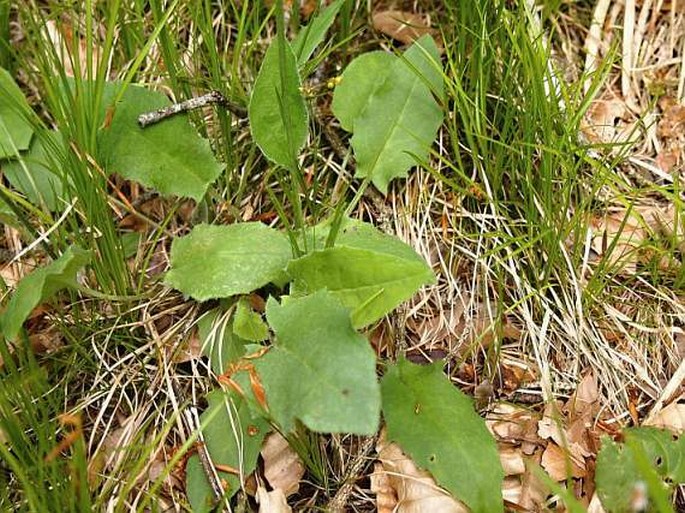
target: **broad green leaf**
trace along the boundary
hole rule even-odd
[[[299,66],[303,66],[309,59],[316,48],[323,40],[326,33],[334,21],[336,16],[343,4],[347,0],[336,0],[325,8],[312,20],[310,24],[302,28],[294,39],[291,44]]]
[[[365,326],[381,318],[409,298],[423,285],[433,283],[434,276],[429,266],[411,248],[395,238],[384,234],[367,224],[349,222],[341,231],[334,247],[313,252],[291,262],[286,269],[294,281],[294,290],[310,293],[323,289],[328,290],[350,309],[353,325],[358,328]]]
[[[0,159],[16,156],[18,151],[23,151],[29,148],[33,133],[33,129],[23,113],[30,113],[30,108],[23,94],[8,71],[0,67]]]
[[[349,132],[353,132],[355,121],[367,106],[375,91],[383,84],[393,68],[393,65],[400,60],[390,52],[377,51],[362,54],[351,62],[343,72],[340,84],[336,86],[332,104],[332,111],[340,122],[342,128]]]
[[[27,153],[23,154],[17,159],[13,159],[3,164],[2,169],[5,175],[13,187],[25,194],[29,201],[35,205],[45,204],[52,211],[65,207],[61,200],[63,193],[62,178],[54,172],[54,156],[52,160],[50,155],[54,155],[55,148],[63,144],[61,135],[56,131],[50,131],[45,134],[47,141],[40,137],[36,137]]]
[[[669,486],[685,482],[685,438],[673,439],[671,433],[653,428],[634,428],[623,430],[627,444],[617,444],[607,437],[603,437],[601,449],[597,457],[596,478],[597,492],[605,509],[612,513],[627,513],[633,511],[631,498],[640,487],[644,487],[647,480],[644,471],[655,471],[661,479],[668,480]],[[648,469],[642,469],[637,460],[633,447],[641,450],[649,462]],[[650,490],[650,494],[658,490]]]
[[[255,141],[262,151],[269,159],[286,168],[291,169],[296,165],[297,154],[305,142],[308,132],[308,115],[305,103],[300,90],[300,80],[296,60],[291,47],[287,42],[282,52],[283,62],[279,50],[279,42],[276,38],[268,49],[256,80],[248,108],[251,131]]]
[[[321,432],[344,432],[360,434],[372,434],[377,430],[380,410],[380,392],[376,376],[374,353],[366,339],[355,331],[350,321],[348,310],[342,306],[336,298],[326,291],[319,291],[309,296],[285,301],[281,304],[269,298],[266,313],[268,322],[276,334],[275,346],[263,357],[254,361],[265,390],[271,414],[286,432],[292,430],[297,418],[310,429]]]
[[[125,178],[137,181],[164,194],[188,197],[200,201],[208,187],[221,174],[222,166],[213,155],[208,141],[199,136],[186,117],[179,115],[143,129],[138,126],[137,118],[142,113],[152,111],[171,104],[163,94],[131,84],[126,90],[120,103],[116,105],[111,123],[100,130],[98,143],[99,159],[109,173],[117,173]],[[118,83],[107,83],[104,105],[114,97]]]
[[[44,301],[52,296],[62,289],[76,286],[76,273],[90,261],[90,252],[74,246],[70,246],[61,257],[46,266],[35,271],[23,278],[11,298],[2,318],[2,327],[5,337],[10,340],[16,339],[24,322],[29,316],[34,308]]]
[[[415,365],[403,359],[386,371],[381,383],[384,418],[386,422],[388,439],[397,442],[412,458],[417,464],[431,472],[439,484],[468,506],[475,513],[494,513],[503,511],[501,484],[504,477],[495,441],[487,429],[484,422],[475,411],[471,400],[453,385],[441,370],[440,363],[425,366]]]
[[[374,92],[367,106],[354,121],[354,134],[351,141],[357,161],[357,176],[361,178],[368,177],[381,192],[386,193],[389,182],[394,178],[406,176],[407,170],[419,160],[425,160],[443,119],[443,112],[433,96],[434,92],[442,96],[439,68],[435,67],[439,60],[439,53],[431,36],[423,36],[406,51],[402,59],[397,60],[383,83]],[[428,84],[435,88],[440,84],[439,89],[432,91]]]
[[[282,272],[291,258],[291,249],[287,237],[282,233],[257,222],[252,222],[223,226],[201,225],[195,227],[189,235],[173,240],[170,257],[171,269],[166,275],[165,283],[200,301],[249,293],[269,283],[282,277]]]
[[[257,460],[263,440],[270,430],[268,422],[260,416],[253,416],[246,402],[234,392],[225,392],[221,390],[216,390],[207,394],[208,408],[200,417],[203,439],[213,464],[228,466],[240,471],[242,476],[246,477],[256,468]],[[214,496],[204,471],[196,455],[188,460],[186,486],[188,496],[195,513],[212,511]],[[219,478],[227,484],[227,498],[231,497],[241,488],[240,476],[230,473],[218,472]]]
[[[259,342],[268,339],[268,328],[259,314],[252,309],[247,299],[241,298],[237,305],[233,323],[233,332],[239,337],[248,341]]]
[[[218,376],[224,373],[229,365],[244,356],[246,352],[245,346],[246,342],[234,333],[230,315],[218,309],[214,309],[202,316],[198,323],[198,333],[201,343],[202,353],[208,357],[212,371]]]

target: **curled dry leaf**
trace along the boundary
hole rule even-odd
[[[611,100],[596,100],[590,107],[581,127],[583,133],[591,143],[602,144],[627,142],[634,127],[626,121],[629,118],[630,112],[625,104],[622,100],[613,99]]]
[[[287,503],[285,495],[281,489],[275,489],[269,492],[264,487],[260,486],[257,489],[256,499],[259,505],[259,513],[292,513],[292,509]]]
[[[510,476],[522,474],[526,471],[525,463],[520,448],[508,446],[499,446],[499,454],[502,467],[506,476]]]
[[[555,443],[549,442],[542,456],[541,465],[543,469],[547,472],[552,479],[559,482],[566,480],[569,474],[575,478],[586,477],[586,472],[584,466],[584,461],[578,462],[570,454],[570,453]]]
[[[445,513],[467,513],[468,509],[462,504],[453,498],[437,485],[430,473],[420,469],[416,465],[401,449],[397,444],[380,441],[378,458],[381,464],[377,467],[372,480],[377,496],[377,507],[379,512],[410,513],[438,512]]]
[[[498,305],[494,302],[476,302],[468,305],[465,300],[456,300],[450,308],[433,317],[429,317],[418,322],[410,318],[407,326],[419,337],[420,341],[429,343],[433,348],[441,343],[450,344],[455,340],[459,341],[456,348],[449,349],[463,355],[478,348],[486,348],[490,346],[497,336],[517,341],[521,335],[521,331],[512,324],[505,314],[498,317]]]
[[[651,419],[642,425],[657,427],[655,428],[667,429],[677,434],[682,434],[685,430],[685,403],[680,403],[675,401],[664,408]]]
[[[591,220],[590,225],[593,232],[591,247],[600,257],[606,257],[609,266],[620,266],[623,271],[630,273],[635,273],[639,255],[638,249],[648,237],[648,233],[636,212],[632,211],[627,218],[625,212],[614,212],[601,217],[597,217]]]
[[[411,44],[417,39],[426,34],[433,34],[434,31],[430,28],[430,23],[427,17],[410,12],[394,10],[376,12],[373,16],[373,27],[380,32],[396,40],[405,44]]]
[[[280,433],[274,432],[267,437],[264,443],[261,451],[261,455],[264,461],[264,476],[273,490],[281,490],[286,497],[296,493],[299,489],[299,484],[304,474],[305,470],[303,463],[284,437]]]

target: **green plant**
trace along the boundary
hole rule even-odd
[[[435,474],[439,482],[476,511],[501,511],[501,472],[494,443],[468,399],[452,385],[437,366],[423,368],[405,361],[379,363],[365,336],[357,330],[371,326],[435,278],[430,268],[409,246],[367,224],[346,217],[371,182],[385,193],[392,179],[405,176],[410,165],[425,162],[444,114],[442,73],[437,46],[431,37],[421,38],[401,56],[384,53],[362,55],[344,72],[333,106],[344,128],[353,133],[351,143],[357,162],[357,177],[364,179],[353,201],[316,225],[305,221],[307,186],[297,157],[309,134],[307,103],[300,90],[303,76],[312,71],[310,59],[345,1],[339,0],[323,11],[291,42],[285,40],[282,17],[277,15],[278,35],[266,53],[252,91],[248,110],[253,138],[266,157],[274,163],[273,173],[285,184],[290,206],[276,202],[286,233],[259,223],[243,223],[226,226],[200,225],[173,243],[166,283],[197,300],[222,299],[225,307],[211,311],[202,325],[212,368],[229,390],[212,392],[207,398],[210,406],[202,417],[202,437],[214,461],[240,468],[241,477],[253,470],[262,439],[271,427],[295,436],[307,430],[371,435],[376,432],[383,412],[390,437]],[[49,88],[49,105],[56,113],[58,130],[47,131],[35,117],[7,72],[1,76],[5,101],[0,104],[0,119],[6,127],[0,147],[14,195],[18,191],[47,214],[77,199],[85,202],[86,220],[98,219],[107,179],[113,172],[166,194],[189,197],[199,202],[223,169],[206,143],[183,117],[143,129],[137,125],[137,115],[169,104],[163,95],[132,84],[135,65],[121,82],[105,81],[102,74],[73,79],[62,75]],[[64,288],[76,288],[98,297],[75,278],[90,260],[96,268],[104,256],[115,258],[124,248],[115,243],[111,252],[97,241],[98,258],[76,247],[67,249],[50,264],[28,276],[14,294],[1,320],[5,339],[16,341],[32,309]],[[188,462],[188,495],[198,511],[210,508],[216,495],[197,456]],[[437,455],[445,451],[479,464],[484,473],[469,482],[453,479],[449,461]],[[268,295],[264,320],[248,306],[244,297],[259,290]],[[100,286],[112,281],[111,291],[126,291],[126,280],[108,276],[104,266],[96,277]],[[225,473],[228,497],[238,490],[242,480]],[[168,14],[157,13],[156,33],[161,34]],[[70,163],[76,171],[64,173],[50,160]],[[445,427],[442,417],[461,419],[452,427]],[[105,225],[114,242],[116,231],[109,218]],[[220,319],[226,323],[217,337],[214,321]],[[384,367],[384,379],[378,382],[377,365]],[[94,172],[98,172],[93,189],[87,179]],[[85,117],[80,124],[66,112]],[[292,223],[286,214],[287,207],[293,210]]]
[[[252,472],[258,454],[248,448],[260,442],[265,430],[254,428],[263,419],[287,435],[305,428],[321,432],[343,432],[370,435],[377,431],[382,409],[390,436],[433,472],[439,482],[476,511],[501,511],[501,472],[494,443],[466,397],[454,388],[438,367],[423,368],[405,361],[387,365],[381,386],[376,375],[376,359],[364,336],[357,331],[378,321],[425,284],[433,282],[432,272],[415,252],[395,238],[381,232],[369,224],[342,217],[341,210],[316,226],[306,226],[298,194],[291,194],[295,218],[287,234],[255,222],[226,226],[196,226],[189,235],[173,241],[167,284],[198,300],[229,299],[228,309],[213,310],[214,329],[205,329],[205,352],[220,381],[229,387],[228,396],[214,396],[204,418],[214,414],[214,401],[226,401],[222,413],[204,427],[209,453],[224,465],[239,467],[242,475]],[[401,57],[379,53],[361,56],[348,67],[335,94],[334,109],[346,129],[354,132],[352,144],[358,164],[357,175],[385,191],[391,179],[405,174],[408,167],[425,159],[442,119],[442,82],[437,49],[430,36],[420,39]],[[302,47],[297,38],[293,46],[284,39],[283,30],[268,49],[254,87],[249,110],[252,135],[268,159],[287,171],[292,188],[307,196],[297,157],[308,133],[307,107],[300,91],[300,69],[325,32],[322,28],[308,51],[293,52]],[[189,459],[189,495],[196,511],[210,510],[216,497],[198,456]],[[451,477],[449,460],[436,456],[447,449],[480,465],[483,471],[467,482]],[[267,293],[265,317],[271,332],[268,344],[259,344],[268,334],[258,314],[247,309],[244,297],[260,289]],[[226,424],[227,416],[246,446],[218,445],[215,423]],[[225,494],[230,497],[238,490],[238,482],[225,473],[230,485]],[[403,106],[395,117],[380,114],[398,103]],[[444,426],[444,417],[460,419],[454,426]],[[318,17],[310,26],[325,27]],[[319,15],[329,20],[330,10]],[[365,69],[368,60],[374,68]]]
[[[647,509],[648,503],[654,512],[665,513],[673,511],[670,501],[670,496],[676,486],[685,483],[685,438],[681,436],[674,436],[670,432],[653,428],[644,427],[623,430],[624,443],[618,444],[605,436],[602,441],[602,446],[597,459],[596,482],[598,494],[606,510],[612,513],[621,513]]]

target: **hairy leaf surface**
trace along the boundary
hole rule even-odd
[[[313,252],[289,263],[287,270],[295,281],[294,288],[305,293],[311,293],[321,289],[327,289],[351,310],[352,321],[355,327],[363,327],[379,319],[410,297],[423,285],[434,282],[434,276],[429,266],[407,245],[393,237],[383,234],[368,224],[348,221],[339,234],[334,247]]]
[[[200,301],[249,293],[271,282],[282,279],[283,270],[291,258],[291,249],[287,237],[282,233],[257,222],[251,222],[223,226],[201,225],[195,227],[189,235],[175,239],[172,244],[170,257],[171,269],[166,275],[165,283]]]
[[[406,176],[408,169],[419,161],[425,161],[443,118],[443,111],[432,94],[442,95],[442,84],[439,65],[439,53],[431,36],[424,36],[411,46],[400,59],[395,62],[383,83],[374,91],[367,105],[354,121],[354,134],[351,141],[357,160],[357,176],[361,178],[368,177],[381,192],[386,193],[389,182],[394,178]]]

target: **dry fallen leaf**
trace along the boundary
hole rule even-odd
[[[426,17],[421,15],[409,12],[394,10],[376,12],[373,16],[373,27],[384,34],[396,40],[405,44],[409,44],[422,36],[433,32]]]
[[[639,219],[639,215],[633,210],[626,220],[626,213],[621,211],[609,213],[603,217],[597,217],[591,220],[590,225],[593,232],[591,247],[600,257],[606,257],[609,266],[620,265],[622,270],[631,274],[636,271],[636,265],[639,260],[639,249],[648,237],[648,233],[643,222]],[[606,253],[611,250],[610,254]]]
[[[370,491],[376,495],[376,503],[377,513],[392,513],[398,501],[396,492],[392,486],[389,476],[384,470],[382,463],[376,462],[374,465],[374,471],[370,478]]]
[[[264,461],[264,476],[272,488],[282,490],[286,497],[296,493],[299,489],[299,484],[304,474],[305,468],[299,457],[280,433],[275,432],[268,435],[261,450],[261,455]]]
[[[590,107],[581,127],[582,132],[590,142],[600,144],[626,142],[632,130],[632,126],[626,122],[630,113],[624,101],[617,99],[610,100],[596,100]]]
[[[677,434],[685,433],[685,403],[678,403],[677,401],[670,404],[664,408],[651,419],[642,425],[651,426],[663,429],[667,429]]]
[[[401,449],[397,444],[384,442],[380,437],[378,458],[381,466],[375,470],[373,479],[376,487],[376,491],[380,490],[381,494],[377,496],[377,507],[379,511],[398,513],[421,513],[430,512],[453,513],[467,513],[468,509],[453,498],[437,485],[430,473],[419,469],[415,464]],[[393,492],[397,502],[392,506]]]
[[[572,477],[576,478],[585,477],[586,473],[584,467],[584,461],[581,467],[570,454],[561,447],[551,441],[547,446],[542,456],[541,465],[543,469],[547,472],[552,479],[558,482],[566,480],[568,476],[568,472],[571,472]]]
[[[259,505],[259,513],[292,513],[292,509],[287,503],[285,495],[281,489],[275,489],[269,493],[264,487],[260,486],[257,488],[256,499]]]

